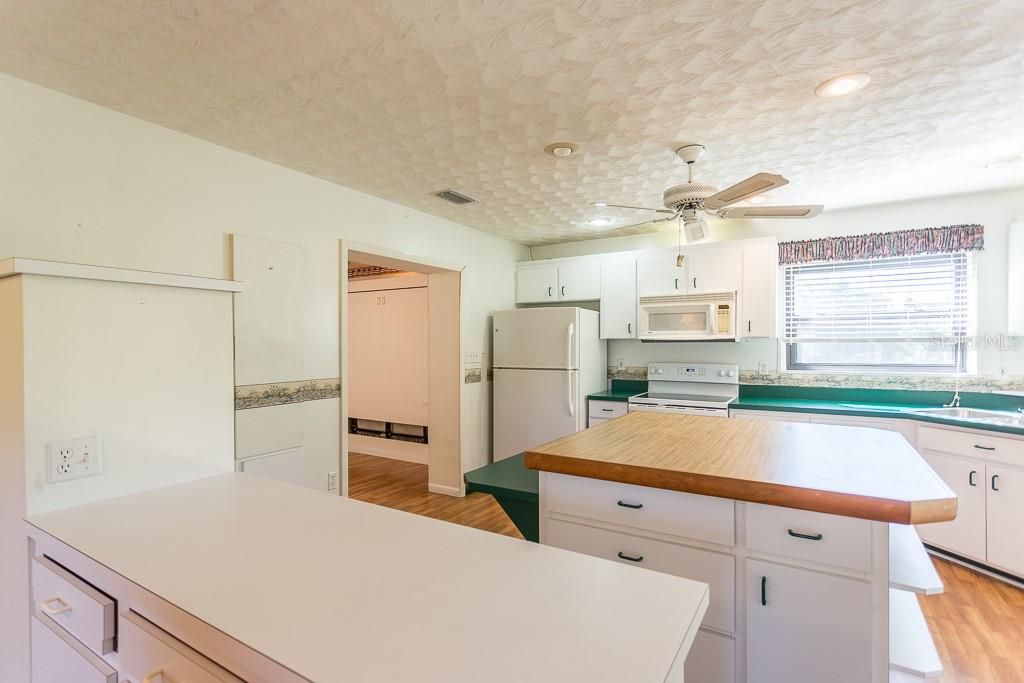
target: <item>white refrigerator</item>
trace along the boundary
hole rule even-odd
[[[495,461],[507,458],[544,443],[585,429],[587,424],[587,395],[607,389],[607,364],[606,343],[599,337],[599,313],[573,306],[496,311],[493,317],[493,355],[494,373],[493,456]]]

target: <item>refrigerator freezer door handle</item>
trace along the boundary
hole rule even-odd
[[[567,363],[566,368],[573,369],[576,367],[574,363],[574,351],[575,331],[575,327],[573,323],[569,323],[567,327]]]

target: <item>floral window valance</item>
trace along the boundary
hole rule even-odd
[[[968,224],[846,236],[841,236],[810,240],[784,242],[779,244],[779,260],[781,265],[807,263],[821,261],[846,261],[937,253],[949,253],[984,249],[984,226],[977,224]]]

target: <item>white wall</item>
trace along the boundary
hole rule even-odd
[[[723,240],[772,235],[783,241],[977,222],[985,226],[986,249],[976,255],[978,284],[978,333],[1007,333],[1007,301],[1008,273],[1007,262],[1008,226],[1024,212],[1024,188],[1014,189],[830,211],[808,221],[713,221],[712,240]],[[780,354],[778,340],[757,340],[735,344],[689,343],[644,344],[631,340],[609,342],[609,364],[615,366],[620,360],[627,366],[644,366],[650,361],[684,360],[739,363],[743,370],[756,371],[760,362],[769,372],[778,370]],[[539,259],[676,245],[677,235],[673,227],[657,233],[536,247],[531,250],[534,259]],[[1024,375],[1024,351],[983,350],[978,353],[978,373],[984,375]]]
[[[238,233],[299,244],[303,247],[304,363],[308,378],[338,377],[338,241],[343,238],[464,266],[462,341],[465,350],[485,350],[489,341],[489,315],[494,309],[510,307],[514,299],[513,263],[527,258],[527,251],[519,245],[383,200],[292,171],[15,79],[0,75],[0,188],[0,256],[15,255],[216,277],[230,276],[229,234]],[[486,382],[463,387],[463,467],[486,463],[490,449],[488,386]],[[322,427],[338,434],[338,418]],[[324,472],[337,465],[324,462]]]

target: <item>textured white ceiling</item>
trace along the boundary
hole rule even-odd
[[[792,184],[771,194],[772,203],[816,202],[832,208],[1024,183],[1024,164],[987,170],[984,163],[1024,151],[1024,0],[580,0],[304,0],[0,0],[0,68],[13,75],[225,146],[523,243],[540,244],[599,236],[647,215],[608,210],[616,225],[598,230],[585,224],[599,212],[587,203],[597,201],[657,206],[663,188],[686,177],[672,150],[682,141],[700,141],[709,147],[697,178],[723,186],[761,170],[785,174]],[[821,99],[811,93],[819,81],[848,71],[869,71],[874,79],[867,89],[845,98]],[[458,208],[428,195],[451,186],[480,201]],[[580,153],[564,160],[542,154],[545,144],[565,140],[579,144]]]

